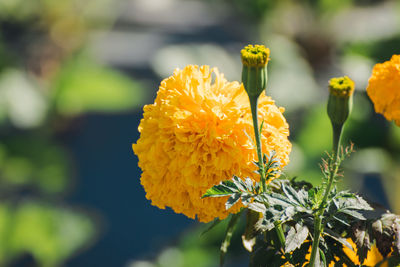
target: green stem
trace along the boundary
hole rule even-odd
[[[281,223],[279,222],[275,222],[275,227],[279,242],[283,250],[285,249],[285,238]]]
[[[328,184],[325,190],[322,202],[321,202],[317,212],[315,215],[314,230],[312,249],[310,257],[310,262],[309,266],[314,267],[315,263],[316,256],[319,246],[320,236],[324,229],[324,225],[322,223],[325,206],[330,192],[334,181],[334,179],[337,174],[339,166],[339,153],[341,137],[342,133],[343,125],[332,124],[333,130],[333,142],[334,160],[335,158],[334,166],[334,170],[330,174],[328,180]]]
[[[316,254],[319,248],[319,243],[321,231],[321,220],[320,216],[316,216],[315,218],[314,225],[314,231],[313,240],[312,249],[310,257],[310,262],[309,266],[314,267],[315,264]]]
[[[265,193],[266,187],[266,181],[264,165],[262,152],[261,139],[258,123],[257,109],[258,107],[258,96],[250,96],[249,94],[249,99],[251,108],[253,123],[254,130],[256,143],[256,148],[257,152],[261,178],[261,191]]]
[[[263,158],[261,142],[261,136],[258,124],[258,96],[250,96],[249,94],[249,99],[251,108],[253,123],[254,130],[256,143],[256,147],[258,158],[259,165],[260,169],[261,183],[261,192],[265,192],[266,190],[266,177]],[[275,225],[275,229],[281,246],[284,250],[285,246],[285,237],[281,225],[278,221]]]
[[[333,150],[335,154],[334,156],[337,158],[339,155],[340,146],[342,130],[343,128],[343,124],[341,125],[336,124],[332,124],[333,134]]]

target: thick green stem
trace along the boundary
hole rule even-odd
[[[339,166],[339,153],[341,137],[342,133],[343,125],[332,124],[333,130],[333,141],[334,161],[335,159],[334,165],[334,169],[330,173],[330,175],[328,179],[328,183],[324,193],[323,199],[314,218],[315,219],[314,226],[314,233],[313,240],[312,249],[310,257],[310,262],[309,266],[314,267],[317,253],[319,250],[319,246],[320,236],[324,229],[324,225],[322,223],[323,219],[323,215],[326,203],[334,181],[334,179],[337,174]]]
[[[309,266],[314,267],[315,265],[315,263],[316,255],[319,249],[319,243],[321,231],[321,220],[320,216],[316,216],[315,218],[314,225],[314,231],[313,240],[312,249],[310,257],[310,262]]]
[[[256,143],[256,147],[258,158],[259,165],[260,169],[261,183],[261,191],[265,193],[266,187],[266,181],[264,165],[263,158],[261,142],[261,138],[258,123],[257,109],[258,105],[258,96],[250,96],[249,94],[249,99],[251,108],[253,123],[254,130]]]

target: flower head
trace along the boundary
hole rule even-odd
[[[330,79],[329,83],[329,87],[330,93],[336,96],[341,97],[349,97],[353,94],[355,85],[353,81],[347,76],[343,76],[345,77],[339,77]]]
[[[242,49],[241,52],[241,57],[243,65],[250,67],[264,67],[268,64],[270,52],[269,48],[268,48],[263,45],[248,45]]]
[[[387,120],[394,120],[397,125],[400,126],[400,55],[393,55],[390,61],[387,61],[383,63],[377,64],[374,66],[371,77],[370,77],[367,88],[367,93],[370,98],[374,104],[375,111],[384,115]]]
[[[223,219],[231,212],[237,212],[240,208],[239,203],[226,212],[225,207],[226,198],[200,198],[212,186],[231,178],[233,174],[245,177],[260,178],[254,172],[256,168],[253,162],[256,158],[256,152],[247,135],[254,136],[249,101],[242,85],[237,82],[229,82],[215,68],[211,69],[207,66],[201,67],[190,65],[181,70],[177,68],[172,76],[162,81],[154,104],[144,106],[144,117],[139,125],[140,139],[132,147],[139,160],[139,165],[142,170],[141,182],[152,204],[161,208],[170,207],[177,213],[182,213],[191,218],[197,217],[199,221],[208,222],[217,217]],[[262,94],[259,101],[259,117],[265,121],[262,134],[263,151],[267,154],[275,150],[284,167],[288,162],[291,144],[288,140],[288,125],[282,114],[283,109],[276,106],[271,98]],[[215,73],[215,82],[211,81]]]

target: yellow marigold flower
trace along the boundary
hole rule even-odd
[[[357,255],[357,249],[356,244],[351,240],[353,239],[348,238],[347,241],[352,245],[353,249],[353,250],[349,249],[348,247],[344,247],[343,250],[352,261],[354,264],[374,267],[378,263],[383,260],[383,258],[375,244],[371,246],[373,247],[368,251],[367,256],[363,263],[360,263],[360,262]],[[387,263],[382,264],[384,265],[380,265],[383,267],[387,267]]]
[[[256,153],[251,142],[246,134],[254,137],[249,100],[242,85],[237,82],[228,82],[216,68],[210,69],[208,65],[201,67],[190,65],[181,70],[177,68],[172,76],[162,81],[154,104],[144,106],[144,117],[139,125],[140,139],[132,147],[139,160],[139,166],[142,170],[141,182],[152,204],[161,208],[170,207],[177,213],[182,213],[191,218],[196,218],[202,222],[208,222],[217,217],[224,219],[230,213],[240,210],[240,205],[236,205],[227,212],[225,208],[226,198],[210,198],[200,199],[206,190],[224,180],[230,179],[235,174],[244,177],[260,178],[254,172],[256,168],[252,161],[256,160]],[[288,163],[291,144],[288,140],[289,131],[287,122],[282,114],[285,109],[276,107],[271,98],[262,94],[259,103],[259,118],[265,122],[262,133],[263,152],[268,153],[275,150],[284,167]],[[214,72],[216,81],[211,81]]]
[[[393,55],[390,61],[387,61],[383,63],[377,64],[374,67],[367,88],[367,93],[370,98],[374,104],[375,111],[384,115],[387,120],[394,120],[397,125],[400,126],[400,55]]]
[[[371,246],[371,249],[367,252],[367,256],[366,258],[362,264],[364,266],[373,267],[377,264],[383,260],[383,256],[380,253],[375,244]],[[357,247],[355,243],[353,242],[351,238],[347,238],[347,240],[351,245],[353,248],[353,250],[345,246],[343,246],[343,251],[349,258],[353,263],[357,265],[361,265],[357,255]],[[311,245],[310,248],[309,253],[304,257],[308,260],[310,259],[311,249]],[[334,267],[335,265],[335,261],[334,263],[333,261],[329,263],[329,267]],[[381,265],[382,267],[386,267],[388,266],[386,262]],[[308,262],[307,263],[302,266],[307,266]],[[345,263],[343,267],[347,266]]]

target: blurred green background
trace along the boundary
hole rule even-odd
[[[400,2],[369,0],[279,0],[216,0],[66,0],[0,0],[0,266],[110,266],[151,267],[184,266],[199,267],[218,266],[218,246],[223,234],[223,224],[204,235],[199,234],[207,227],[168,210],[160,210],[150,205],[140,184],[140,173],[130,145],[138,138],[137,127],[142,116],[142,105],[153,102],[160,80],[171,75],[174,68],[192,64],[217,66],[229,80],[240,80],[241,65],[238,51],[247,43],[262,43],[271,48],[268,91],[279,106],[286,107],[285,115],[290,125],[293,148],[287,174],[319,184],[320,175],[318,164],[323,152],[331,150],[331,128],[326,114],[327,82],[333,76],[347,75],[356,82],[354,110],[345,130],[345,140],[354,142],[357,152],[348,160],[343,186],[350,186],[370,200],[400,213],[400,205],[400,128],[375,113],[365,90],[373,65],[400,53]],[[228,255],[227,266],[246,266],[247,256],[240,244],[240,236],[233,236],[236,241]]]

